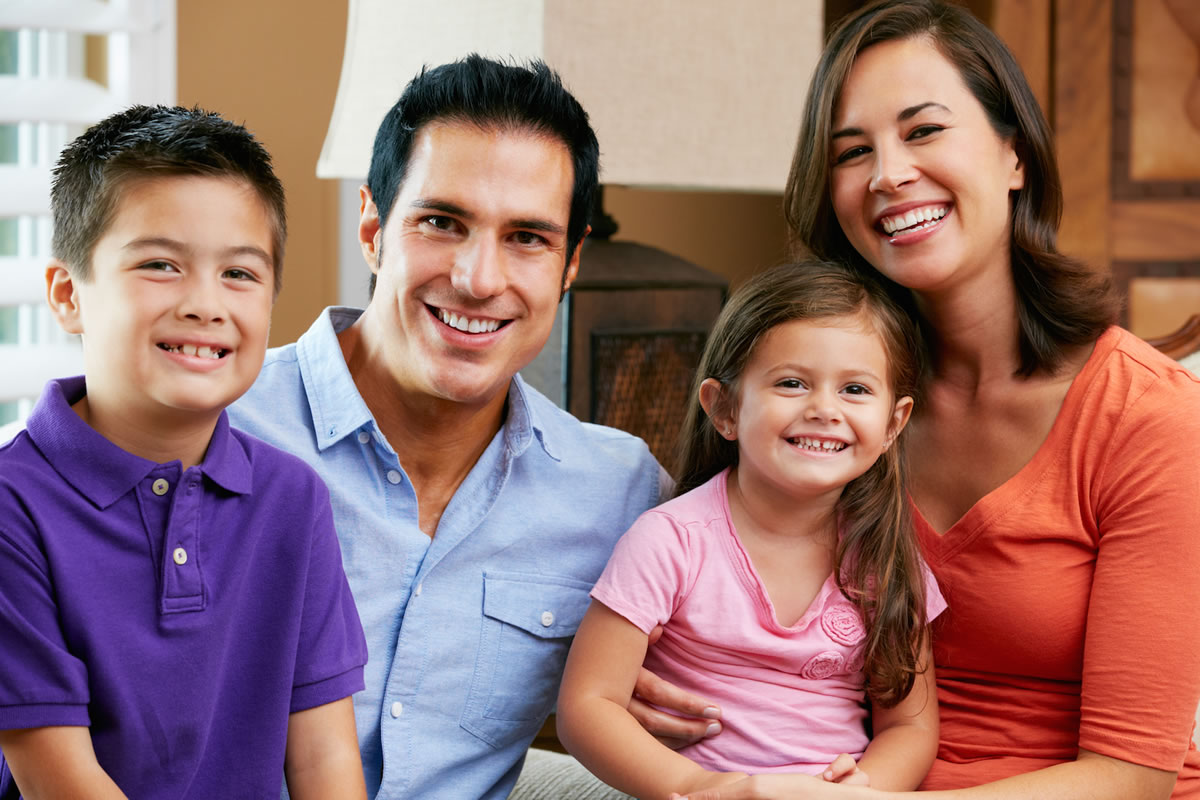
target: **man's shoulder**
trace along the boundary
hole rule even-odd
[[[657,468],[658,464],[644,440],[631,433],[608,426],[583,421],[559,407],[527,383],[523,383],[523,390],[530,407],[535,424],[549,440],[549,448],[564,455],[579,454],[590,458],[611,459],[625,463]]]

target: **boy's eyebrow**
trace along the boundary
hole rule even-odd
[[[948,107],[936,102],[931,101],[908,107],[900,111],[897,117],[897,121],[906,121],[927,108],[934,108],[949,112]],[[863,135],[864,131],[860,128],[852,127],[848,127],[831,132],[831,139],[843,138],[847,137]]]
[[[122,249],[129,251],[147,248],[161,248],[180,253],[187,253],[192,249],[185,244],[167,237],[141,237],[125,244]],[[271,256],[261,248],[253,245],[235,245],[223,249],[221,253],[225,256],[250,256],[259,258],[264,262],[270,264],[272,260]]]
[[[418,198],[411,202],[411,207],[438,211],[470,221],[476,216],[468,210],[454,203],[437,199],[423,198]],[[562,235],[566,232],[564,227],[548,220],[536,218],[519,219],[521,218],[508,221],[509,227],[531,230],[541,231],[554,234]]]

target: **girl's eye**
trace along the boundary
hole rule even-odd
[[[871,390],[867,387],[861,384],[856,383],[848,385],[844,388],[845,392],[852,395],[864,395],[871,394]]]
[[[859,145],[848,149],[839,154],[835,157],[834,164],[840,164],[845,163],[869,152],[869,147]]]
[[[922,125],[911,131],[908,138],[910,139],[918,139],[925,138],[935,133],[940,132],[943,128],[937,125]]]
[[[791,378],[786,378],[777,382],[777,386],[781,388],[794,389],[798,389],[803,388],[803,383],[799,379]]]

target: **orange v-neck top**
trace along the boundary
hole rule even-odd
[[[949,607],[933,624],[941,723],[940,753],[922,788],[961,788],[1075,759],[1078,748],[1180,774],[1172,799],[1200,798],[1200,758],[1190,739],[1200,690],[1200,380],[1128,332],[1114,327],[1104,333],[1070,388],[1045,443],[1016,475],[977,502],[952,528],[940,535],[917,513],[917,535]]]

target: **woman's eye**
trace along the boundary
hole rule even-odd
[[[934,125],[924,125],[916,128],[910,132],[909,139],[918,139],[925,138],[944,129],[940,126]]]
[[[851,160],[869,152],[869,148],[865,146],[855,146],[844,151],[835,157],[835,164],[841,164]]]

